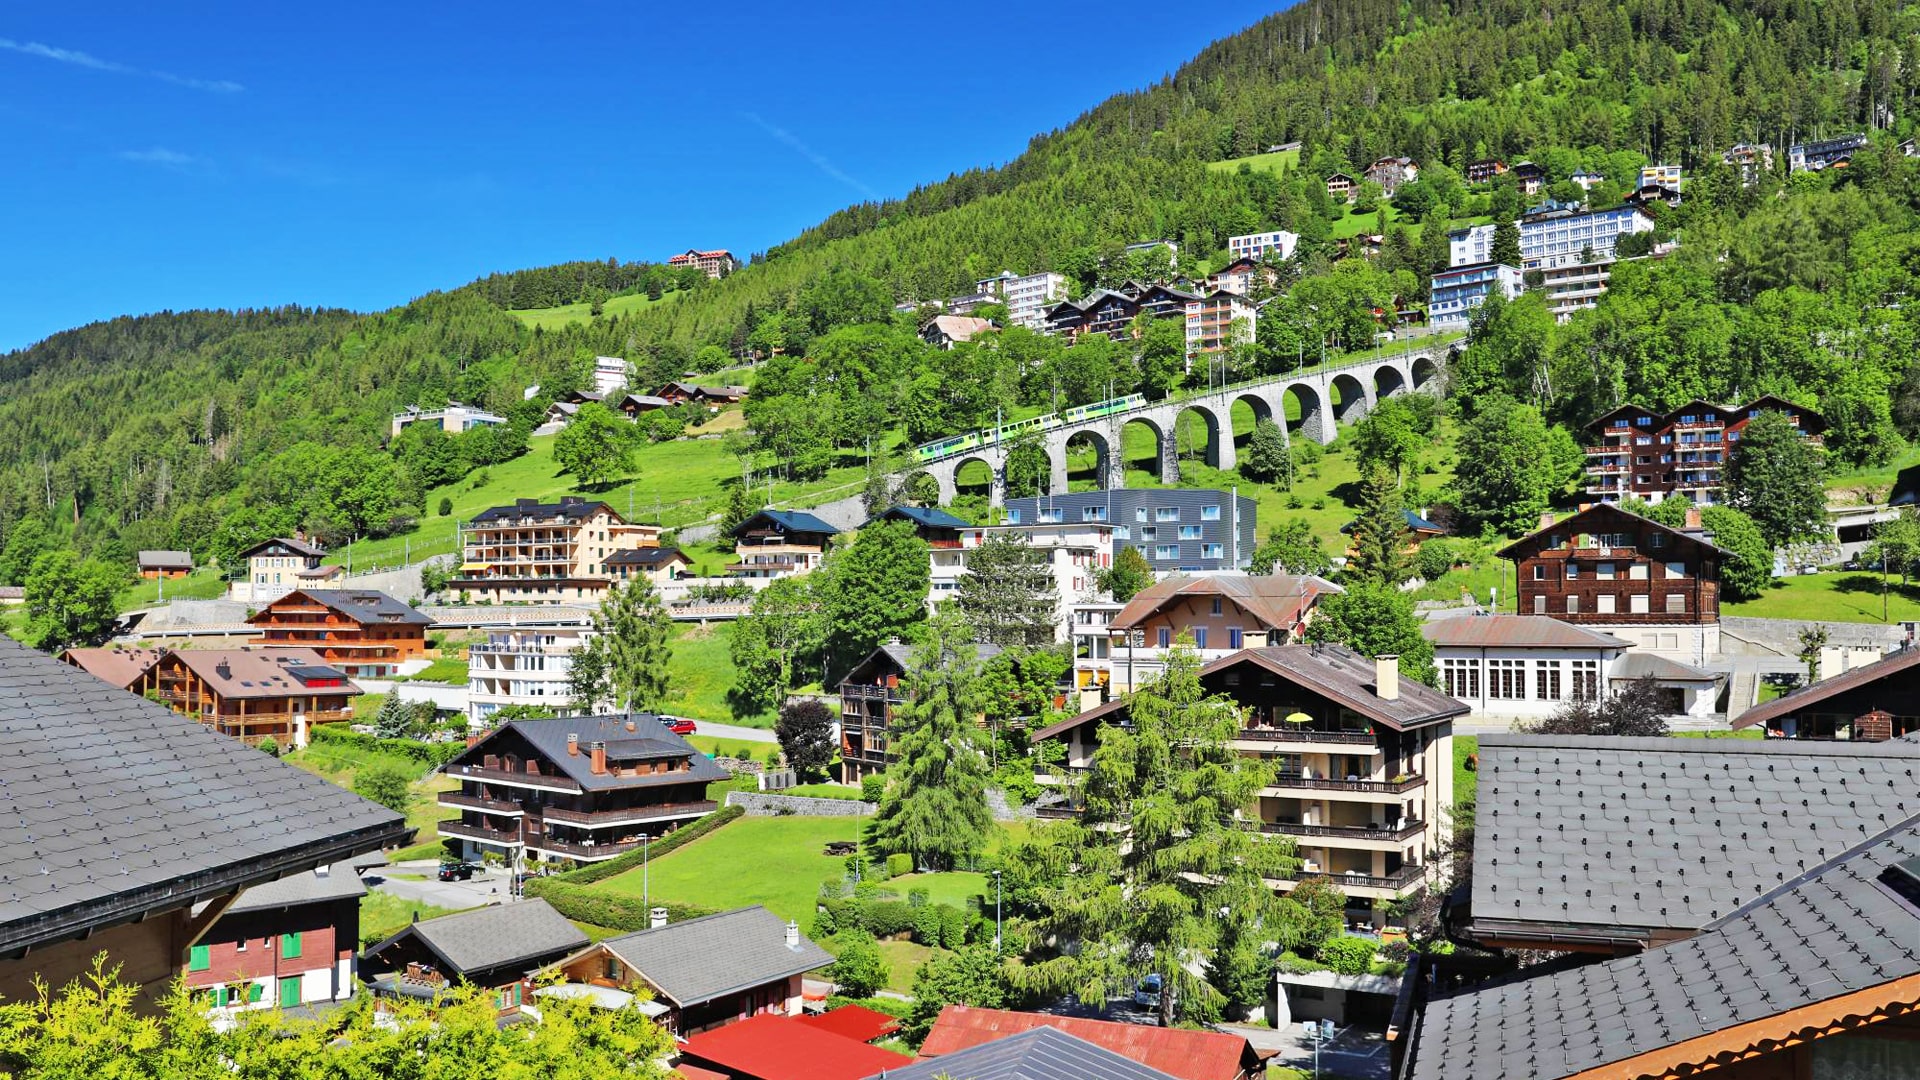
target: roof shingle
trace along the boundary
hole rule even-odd
[[[786,944],[786,923],[762,906],[754,906],[688,920],[609,939],[602,943],[638,972],[666,998],[679,1007],[698,1005],[729,993],[783,979],[831,964],[834,957],[802,935],[794,946]]]
[[[886,1080],[1058,1080],[1069,1077],[1079,1080],[1177,1080],[1172,1076],[1050,1026],[1035,1029],[887,1072]]]

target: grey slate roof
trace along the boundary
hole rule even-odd
[[[1920,811],[1920,743],[1876,743],[1489,735],[1481,737],[1472,908],[1476,928],[1489,920],[1692,931]]]
[[[137,563],[142,568],[185,569],[191,570],[193,566],[192,556],[184,551],[161,549],[142,549],[137,554]]]
[[[1043,1026],[1022,1033],[885,1072],[886,1080],[1059,1080],[1070,1076],[1076,1080],[1175,1080],[1170,1074],[1149,1067],[1053,1027]]]
[[[1376,663],[1339,644],[1252,647],[1208,664],[1201,672],[1203,678],[1249,661],[1395,730],[1467,714],[1469,706],[1407,677],[1399,679],[1397,699],[1385,700],[1375,694]]]
[[[808,512],[764,509],[755,513],[734,529],[732,535],[738,536],[744,531],[762,521],[770,523],[784,533],[814,533],[829,536],[837,535],[839,530],[818,517]]]
[[[1617,677],[1629,679],[1652,678],[1662,681],[1685,682],[1715,682],[1720,678],[1716,673],[1651,653],[1635,653],[1624,656]]]
[[[513,903],[484,907],[415,923],[367,950],[367,956],[376,955],[401,938],[412,936],[445,962],[451,974],[463,974],[507,967],[520,963],[531,967],[547,958],[586,946],[590,939],[543,899],[531,899]]]
[[[473,523],[488,523],[498,520],[516,522],[523,518],[531,518],[537,521],[553,519],[582,520],[592,517],[600,509],[612,510],[610,505],[598,500],[588,500],[578,497],[563,497],[557,502],[543,503],[530,499],[517,500],[515,503],[491,507],[476,514]],[[598,401],[599,395],[584,395]]]
[[[1800,874],[1789,860],[1787,881],[1717,921],[1696,937],[1625,958],[1510,983],[1431,1002],[1422,1019],[1407,1075],[1414,1080],[1485,1078],[1552,1080],[1920,973],[1920,911],[1876,883],[1890,865],[1920,856],[1920,818],[1911,818]],[[1817,1031],[1827,1024],[1810,1018],[1806,1024]]]
[[[605,559],[606,565],[627,565],[652,566],[676,560],[692,561],[676,547],[649,547],[625,549],[614,552]]]
[[[367,890],[352,866],[351,860],[330,866],[323,875],[318,868],[293,874],[279,880],[247,889],[228,909],[228,914],[336,900],[359,898],[366,895]]]
[[[958,529],[973,528],[972,524],[940,508],[899,505],[890,508],[863,523],[862,528],[877,521],[903,519],[922,526],[935,528]]]
[[[584,789],[603,790],[725,780],[731,776],[680,736],[672,733],[656,715],[633,714],[634,732],[626,731],[627,716],[580,716],[551,719],[510,721],[454,759],[446,770],[457,777],[460,764],[478,764],[491,741],[505,731],[513,730]],[[690,771],[634,776],[593,775],[588,744],[605,741],[610,764],[662,758],[690,758]],[[580,753],[571,756],[567,751],[567,735],[577,734]]]
[[[762,906],[756,905],[607,939],[602,943],[680,1008],[696,1005],[727,995],[832,964],[834,957],[802,935],[796,947],[786,945],[786,923]]]
[[[401,816],[73,667],[0,637],[0,802],[10,808],[9,826],[0,837],[0,952],[53,943],[150,914],[172,910],[400,841],[409,833]]]
[[[360,589],[316,589],[303,587],[296,591],[322,605],[360,623],[433,625],[432,619],[405,603],[383,592]]]

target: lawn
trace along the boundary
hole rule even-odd
[[[661,709],[664,713],[708,721],[771,729],[776,716],[771,712],[744,717],[736,717],[728,700],[728,692],[733,685],[735,669],[730,653],[729,624],[702,625],[675,624],[672,636],[672,654],[668,663],[669,694]]]
[[[1254,172],[1269,172],[1278,173],[1297,167],[1300,153],[1298,149],[1270,152],[1208,163],[1207,170],[1214,172],[1236,172],[1244,165]]]
[[[359,936],[362,947],[376,943],[406,927],[414,918],[427,919],[453,913],[454,909],[448,909],[378,891],[370,891],[361,901],[359,912]]]
[[[443,657],[433,660],[426,668],[407,678],[411,681],[436,682],[464,685],[469,681],[469,663],[464,655]]]
[[[911,993],[914,974],[920,966],[937,955],[945,954],[947,950],[917,943],[910,940],[888,940],[877,943],[888,970],[887,989],[901,993]]]
[[[777,749],[777,744],[694,734],[685,738],[701,752],[711,756],[761,760],[768,749]]]
[[[1755,600],[1722,604],[1722,615],[1768,618],[1871,623],[1882,622],[1882,588],[1880,576],[1870,573],[1840,573],[1789,576],[1774,580],[1764,594]],[[1920,584],[1903,585],[1892,579],[1886,588],[1886,619],[1893,622],[1920,620]]]
[[[589,322],[593,317],[590,304],[582,302],[563,306],[535,309],[521,309],[510,312],[527,326],[534,329],[557,330],[573,324]],[[665,292],[659,300],[650,300],[644,293],[618,296],[608,299],[604,305],[604,317],[632,315],[653,306],[670,302],[683,294],[679,291]]]
[[[159,604],[163,593],[166,600],[183,599],[216,599],[225,595],[227,584],[220,571],[207,567],[193,569],[186,578],[169,580],[157,579],[143,579],[121,591],[116,601],[118,610],[125,611]]]
[[[825,855],[823,849],[828,842],[859,840],[865,817],[744,817],[655,861],[649,870],[653,896],[722,910],[760,903],[779,916],[806,924],[812,919],[821,883],[844,872],[844,858]],[[955,872],[905,876],[882,885],[904,899],[910,887],[926,887],[933,901],[964,904],[966,896],[984,891],[985,874]],[[592,886],[630,895],[642,893],[642,871],[635,869]],[[995,840],[997,846],[1024,835],[1023,828],[1005,829]]]
[[[1478,741],[1476,736],[1462,735],[1454,735],[1453,740],[1454,766],[1454,789],[1456,802],[1461,800],[1465,794],[1477,792],[1477,770],[1467,768],[1467,761],[1470,755],[1477,754]]]

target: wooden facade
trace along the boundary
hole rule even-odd
[[[352,722],[352,700],[362,691],[336,669],[326,668],[318,655],[306,649],[167,651],[129,689],[251,746],[272,737],[283,749],[307,744],[313,726]],[[294,672],[310,667],[318,669],[304,677]]]
[[[1699,533],[1672,528],[1606,504],[1599,504],[1557,522],[1507,547],[1500,553],[1517,564],[1519,612],[1590,625],[1703,625],[1719,621],[1718,568],[1724,553]]]
[[[276,647],[300,647],[314,650],[327,663],[341,666],[349,675],[390,676],[400,663],[424,656],[427,648],[426,629],[432,621],[384,594],[331,590],[296,589],[267,604],[249,621],[261,631],[252,644]],[[361,605],[352,598],[377,597],[382,601]]]
[[[349,897],[277,908],[232,913],[222,918],[189,952],[183,976],[187,988],[209,1006],[239,1009],[250,1007],[294,1007],[313,1001],[329,1001],[351,996],[351,971],[358,938],[359,898]]]

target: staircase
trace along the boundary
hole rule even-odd
[[[1755,704],[1759,671],[1751,667],[1737,670],[1732,675],[1726,711],[1727,720],[1733,721]]]

